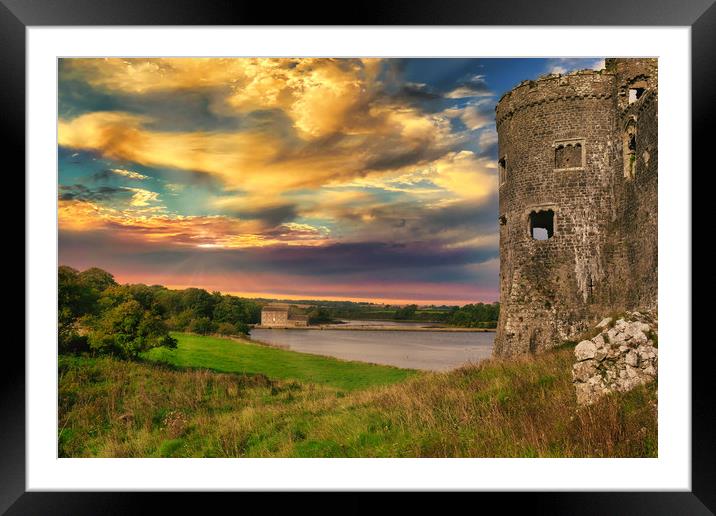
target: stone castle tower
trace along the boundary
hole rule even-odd
[[[501,98],[496,108],[499,155],[500,292],[501,310],[494,353],[499,356],[541,351],[576,337],[598,319],[618,310],[657,309],[657,59],[607,59],[604,71],[585,70],[566,75],[552,74],[533,81],[524,81]]]

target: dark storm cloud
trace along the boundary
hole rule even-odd
[[[385,207],[378,207],[369,211],[372,220],[365,234],[388,234],[405,242],[418,241],[437,241],[447,244],[470,240],[480,235],[496,234],[498,226],[498,202],[495,195],[485,203],[479,204],[472,201],[465,201],[440,208],[423,209],[407,204],[396,204]],[[349,219],[353,216],[359,220],[360,214],[345,213],[344,218]]]
[[[59,185],[59,200],[64,201],[107,201],[122,198],[127,198],[132,196],[133,192],[125,188],[117,187],[103,186],[96,188],[89,188],[80,184],[72,185]]]
[[[432,88],[424,84],[411,83],[404,85],[394,97],[396,100],[418,101],[426,101],[435,100],[443,98],[443,95],[437,92]]]
[[[487,203],[481,204],[466,201],[426,212],[425,216],[422,221],[428,231],[439,231],[459,227],[469,228],[477,235],[492,230],[497,231],[498,205],[498,201],[497,196],[492,196]]]
[[[242,249],[201,249],[179,246],[167,248],[155,243],[117,239],[102,232],[70,232],[60,231],[60,255],[62,263],[76,263],[83,258],[88,248],[94,249],[92,259],[107,266],[138,267],[147,271],[178,270],[195,268],[198,264],[215,274],[237,272],[276,272],[298,276],[344,278],[388,279],[397,278],[424,281],[435,281],[469,277],[469,273],[462,268],[469,265],[483,263],[496,257],[498,252],[493,249],[446,249],[431,243],[405,245],[376,242],[367,242],[321,246],[276,246]]]
[[[241,210],[231,211],[231,215],[242,219],[259,220],[268,226],[277,226],[283,223],[293,221],[298,215],[297,210],[297,206],[293,204],[286,204],[275,206],[245,211]]]
[[[366,161],[365,168],[368,170],[392,170],[416,164],[429,159],[436,159],[445,153],[446,149],[431,149],[420,146],[416,147],[417,148],[388,150]]]
[[[297,274],[324,275],[349,274],[363,272],[374,273],[381,270],[428,270],[435,267],[457,266],[484,261],[493,257],[493,252],[468,249],[442,249],[432,244],[392,244],[377,242],[360,242],[317,247],[258,248],[249,252],[266,264],[270,264],[274,267],[283,267]]]
[[[116,177],[116,175],[110,169],[105,169],[94,173],[88,179],[93,182],[107,182]]]

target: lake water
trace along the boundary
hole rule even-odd
[[[491,356],[495,332],[454,332],[355,330],[329,330],[253,329],[250,336],[254,340],[283,347],[295,351],[335,357],[340,359],[361,361],[407,368],[438,371],[447,371],[471,362],[476,363]],[[352,325],[361,326],[376,325],[375,321],[351,321]],[[393,322],[389,325],[426,326],[426,323],[404,323]],[[387,321],[379,324],[386,326]]]

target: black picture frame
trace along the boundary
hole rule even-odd
[[[630,1],[604,0],[597,2],[506,0],[484,2],[460,0],[448,4],[429,0],[363,2],[354,11],[340,10],[337,3],[290,3],[278,4],[221,0],[0,0],[0,63],[3,76],[0,100],[6,147],[25,159],[25,31],[30,26],[131,25],[366,25],[419,25],[680,26],[691,26],[692,116],[692,170],[711,171],[709,128],[714,118],[714,86],[716,82],[716,7],[713,0],[634,0]],[[696,341],[692,348],[692,491],[684,492],[485,493],[480,498],[507,497],[511,509],[523,503],[534,512],[552,514],[713,514],[716,510],[716,442],[710,422],[716,420],[712,381],[713,347],[710,340]],[[25,492],[25,357],[23,349],[6,350],[6,365],[0,379],[2,390],[0,394],[0,513],[13,514],[124,514],[149,510],[148,493]],[[353,495],[340,512],[362,512],[374,506],[373,495]],[[176,508],[192,508],[186,496],[175,493],[159,494],[164,513]],[[693,303],[692,320],[705,320],[709,302]],[[425,504],[421,495],[411,497],[412,504]],[[690,346],[692,337],[685,332],[683,346]],[[254,498],[240,493],[242,505]],[[700,256],[692,253],[692,266],[697,266]],[[692,206],[705,205],[693,199]]]

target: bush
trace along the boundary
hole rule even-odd
[[[238,333],[249,336],[248,335],[250,334],[250,329],[249,325],[243,322],[239,322],[235,324]]]
[[[189,331],[197,334],[206,335],[214,331],[214,325],[211,320],[207,317],[200,317],[192,320],[188,327]]]
[[[235,335],[238,331],[235,325],[227,322],[218,323],[216,332],[222,335]]]
[[[72,353],[77,354],[91,351],[90,350],[89,344],[87,336],[78,335],[75,331],[68,334],[60,335],[58,342],[58,351],[62,354],[67,354]]]
[[[185,331],[190,325],[192,321],[192,314],[190,310],[185,310],[173,316],[172,316],[167,319],[167,324],[170,329],[176,331]]]
[[[330,313],[327,308],[321,307],[314,307],[309,310],[308,315],[308,324],[314,325],[315,324],[322,324],[331,323],[333,320]]]

